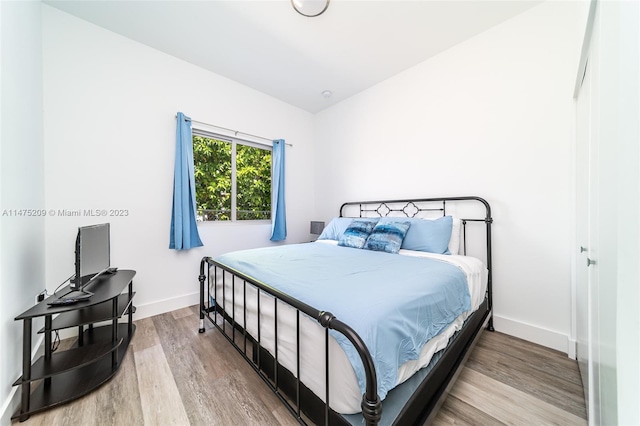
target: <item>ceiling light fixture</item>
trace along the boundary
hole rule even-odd
[[[330,98],[332,96],[332,92],[329,90],[325,90],[321,92],[322,96],[325,98]]]
[[[291,3],[294,9],[300,14],[306,17],[315,17],[320,15],[325,12],[329,5],[330,0],[291,0]]]

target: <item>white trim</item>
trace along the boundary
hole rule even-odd
[[[567,354],[569,358],[578,360],[577,359],[577,340],[570,338],[568,340],[568,352]]]
[[[21,394],[21,386],[13,386],[12,389],[7,398],[3,403],[0,409],[0,425],[11,425],[11,417],[20,404]],[[31,360],[32,364],[37,357],[42,356],[43,350],[44,335],[40,335],[32,349],[32,356]],[[22,371],[20,367],[20,375]]]
[[[134,300],[134,304],[136,307],[136,312],[134,315],[134,320],[138,320],[189,306],[195,305],[199,303],[199,292],[195,292],[173,298],[161,300],[140,305],[136,305]],[[14,386],[7,399],[2,405],[1,411],[0,426],[11,425],[11,417],[20,403],[20,386]],[[41,355],[41,350],[43,347],[44,336],[40,335],[35,345],[32,349],[32,362],[36,357]],[[77,336],[77,328],[73,328],[60,330],[60,338],[62,339]],[[193,323],[194,330],[198,328],[198,322]]]
[[[199,292],[195,292],[173,298],[147,303],[143,305],[137,305],[134,297],[134,305],[136,308],[133,318],[134,321],[169,312],[186,307],[199,304]],[[62,340],[77,336],[78,328],[76,327],[71,327],[59,331],[60,339]],[[94,323],[95,326],[107,325],[111,322]],[[194,322],[194,329],[198,327],[198,324]],[[126,319],[127,315],[122,317]]]
[[[231,216],[230,220],[233,222],[237,222],[237,194],[238,196],[237,187],[237,144],[234,139],[231,143],[231,154],[230,158],[231,166],[230,164],[231,172]]]
[[[565,353],[571,358],[575,358],[575,340],[570,339],[568,335],[511,319],[494,315],[494,326],[497,331],[535,343]]]
[[[231,171],[231,195],[230,220],[220,222],[246,222],[243,220],[238,220],[237,215],[238,211],[237,200],[238,196],[237,181],[237,146],[240,145],[262,150],[267,151],[271,153],[271,202],[273,206],[273,146],[253,142],[233,136],[226,136],[206,131],[202,129],[192,128],[192,134],[199,137],[226,142],[231,145],[230,159],[231,163],[230,167]],[[274,211],[272,207],[270,214],[271,219],[258,219],[253,221],[263,221],[271,224]],[[197,221],[197,224],[209,222],[219,222],[215,220],[207,221]]]
[[[575,359],[576,353],[576,341],[564,334],[500,316],[494,315],[494,326],[497,331],[566,353],[570,358]],[[140,305],[136,305],[136,312],[133,319],[137,320],[198,304],[199,300],[199,292],[195,292],[173,298],[161,300]],[[9,425],[11,415],[19,403],[18,387],[14,387],[7,400],[2,407],[2,416],[0,425]],[[37,349],[43,344],[43,336],[40,337],[32,352],[36,357]],[[198,328],[198,323],[194,322],[194,329]]]
[[[137,320],[161,314],[193,305],[199,304],[199,291],[197,292],[191,293],[169,299],[165,299],[144,304],[145,305],[139,305],[135,304],[135,297],[134,300],[134,306],[136,306],[136,311],[134,315],[134,320]],[[198,328],[198,323],[194,322],[194,329]]]
[[[576,341],[568,336],[568,335],[511,319],[494,315],[494,326],[497,331],[507,334],[566,353],[571,358],[575,358],[575,349]],[[134,316],[134,320],[138,320],[194,305],[199,304],[199,292],[195,292],[173,298],[156,301],[141,305],[136,305],[137,310]],[[194,321],[194,327],[199,326]]]
[[[204,138],[215,139],[226,142],[239,144],[269,151],[273,151],[273,144],[271,145],[264,143],[252,141],[245,139],[240,138],[237,136],[229,136],[214,132],[211,132],[205,129],[199,128],[191,128],[191,134],[197,136],[201,136]]]
[[[572,107],[571,139],[570,144],[571,155],[570,164],[570,194],[571,198],[570,209],[570,217],[575,219],[571,222],[573,225],[570,230],[570,243],[568,248],[570,255],[570,323],[569,340],[574,342],[573,346],[570,343],[568,354],[571,358],[577,359],[577,350],[576,348],[577,336],[577,273],[578,249],[579,245],[577,227],[577,218],[578,214],[577,207],[577,142],[577,98],[574,98]]]
[[[271,151],[273,150],[273,144],[269,144],[262,142],[258,142],[239,137],[237,135],[228,135],[222,134],[218,132],[212,132],[205,129],[197,126],[192,128],[192,134],[203,137],[216,139],[228,142],[235,142],[242,145],[251,146],[256,148],[263,149]],[[240,132],[238,133],[245,134]]]
[[[7,398],[3,404],[1,410],[0,425],[11,425],[11,417],[13,413],[17,408],[20,402],[20,394],[16,391],[20,388],[18,386],[14,386]]]

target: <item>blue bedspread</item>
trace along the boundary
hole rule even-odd
[[[418,358],[421,347],[432,337],[444,330],[456,317],[470,309],[470,297],[464,273],[457,267],[441,261],[330,245],[318,242],[256,249],[230,253],[217,257],[215,260],[273,287],[319,310],[331,312],[340,320],[350,325],[363,339],[373,358],[377,374],[379,396],[383,399],[396,384],[398,368],[407,361]],[[364,370],[356,349],[342,334],[331,332],[344,350],[354,368],[362,393],[365,388]]]

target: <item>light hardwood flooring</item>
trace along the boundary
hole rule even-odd
[[[208,324],[206,333],[198,334],[197,307],[193,306],[137,321],[137,330],[120,370],[110,381],[95,391],[76,401],[32,416],[23,425],[281,425],[298,424],[275,396],[218,331]],[[496,332],[485,331],[434,421],[435,425],[586,425],[586,416],[581,381],[576,362],[567,358],[564,354]],[[61,349],[73,342],[63,341]]]

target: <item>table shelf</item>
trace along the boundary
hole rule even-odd
[[[124,339],[120,338],[115,342],[109,341],[87,345],[52,354],[49,360],[44,355],[34,362],[31,368],[31,376],[28,380],[21,377],[13,383],[14,386],[42,379],[56,375],[75,368],[79,368],[109,354],[120,346]]]
[[[119,369],[135,330],[133,322],[133,313],[136,309],[133,305],[133,278],[137,272],[129,270],[119,270],[114,274],[97,281],[90,290],[93,294],[90,299],[71,305],[52,306],[48,305],[56,296],[49,297],[15,318],[23,322],[23,375],[12,385],[21,387],[21,405],[11,419],[27,420],[31,414],[74,400],[92,391],[114,376]],[[79,335],[76,344],[67,350],[54,353],[51,348],[53,331],[78,326]],[[45,333],[44,355],[31,364],[32,338],[32,320],[39,317],[44,317],[45,326],[37,333]],[[67,294],[68,287],[61,289],[59,294]],[[126,322],[118,322],[124,315],[128,316]],[[105,325],[95,326],[106,321],[110,322]]]
[[[96,305],[84,308],[73,311],[69,311],[62,313],[52,321],[52,330],[59,330],[72,327],[91,324],[111,320],[114,318],[112,314],[112,301],[109,300]],[[126,293],[118,296],[117,318],[121,318],[126,313],[128,308],[132,305],[133,298],[135,291],[130,298]],[[45,329],[43,326],[37,333],[44,333]]]
[[[42,382],[36,386],[31,394],[29,408],[23,413],[18,413],[13,417],[27,416],[74,400],[89,393],[109,380],[117,372],[126,352],[130,339],[126,338],[116,349],[117,353],[117,365],[113,368],[111,356],[104,356],[96,361],[51,377],[48,387]]]

